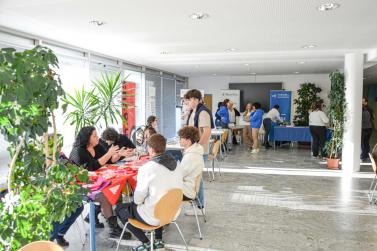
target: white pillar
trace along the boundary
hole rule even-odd
[[[344,70],[345,76],[345,88],[346,108],[343,140],[342,163],[342,168],[345,173],[352,173],[360,170],[361,137],[362,102],[363,84],[363,71],[364,55],[361,53],[351,53],[345,55],[345,66]]]

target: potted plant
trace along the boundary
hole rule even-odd
[[[336,71],[330,74],[331,90],[328,96],[330,101],[330,105],[328,111],[330,122],[333,128],[331,140],[326,144],[327,156],[328,154],[327,163],[327,167],[330,169],[339,169],[339,164],[341,156],[342,145],[343,141],[343,132],[344,128],[346,103],[345,96],[345,90],[344,75],[338,71]]]
[[[313,83],[303,83],[297,91],[298,96],[293,102],[296,106],[296,113],[293,121],[294,125],[299,126],[308,126],[309,124],[309,111],[313,103],[323,102],[323,100],[317,95],[322,91],[320,87],[317,86]]]
[[[69,215],[82,205],[82,195],[87,193],[87,189],[82,188],[78,181],[84,182],[88,181],[87,171],[58,160],[59,153],[58,148],[59,143],[56,126],[54,112],[59,106],[58,100],[64,95],[59,76],[53,69],[59,66],[57,58],[51,50],[44,47],[38,46],[32,49],[19,52],[12,48],[0,49],[0,130],[9,144],[8,150],[11,157],[8,173],[8,185],[6,197],[0,201],[0,250],[17,250],[21,247],[33,241],[49,239],[53,222],[61,222]],[[48,140],[47,130],[53,128],[50,144]]]

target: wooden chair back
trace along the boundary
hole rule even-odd
[[[221,144],[224,144],[226,141],[227,143],[228,131],[229,130],[225,130],[222,135],[222,140]]]
[[[215,158],[218,154],[220,150],[221,143],[219,140],[215,142],[212,148],[212,157]]]
[[[26,245],[20,249],[18,250],[21,251],[64,251],[63,248],[53,242],[49,241],[36,241]]]
[[[154,214],[156,218],[160,220],[160,226],[162,226],[171,223],[180,207],[183,199],[183,193],[181,189],[173,189],[168,191],[165,195],[161,197],[155,208]]]
[[[202,174],[198,175],[195,179],[195,190],[196,194],[198,194],[200,187],[201,180],[202,178]]]
[[[373,170],[376,175],[377,173],[377,169],[376,162],[372,154],[370,153],[369,152],[369,157],[371,161]]]

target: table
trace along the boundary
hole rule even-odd
[[[229,129],[230,129],[235,133],[239,131],[241,131],[244,129],[245,125],[235,124],[237,125],[232,124],[234,125],[229,125]],[[240,138],[240,142],[242,145],[242,131],[241,134],[237,136],[241,137]]]
[[[119,198],[124,187],[128,184],[135,190],[137,182],[136,178],[137,176],[137,171],[136,166],[140,166],[150,160],[146,157],[142,157],[142,159],[133,161],[128,163],[126,162],[119,162],[114,165],[108,165],[103,167],[95,172],[97,180],[104,175],[114,172],[116,175],[112,177],[107,179],[103,178],[104,182],[109,182],[107,186],[99,188],[101,189],[96,191],[102,192],[112,205],[115,205]],[[89,217],[90,219],[90,251],[96,251],[95,223],[95,210],[94,199],[91,199],[89,203],[90,207]],[[94,175],[89,177],[91,178],[92,182],[95,180]],[[92,183],[92,185],[96,183]]]
[[[274,130],[273,140],[274,142],[279,141],[288,141],[307,142],[312,142],[312,138],[310,132],[309,127],[305,126],[297,127],[290,127],[276,126],[272,129]],[[327,134],[326,138],[330,140],[332,133],[330,129],[327,129],[326,135]]]

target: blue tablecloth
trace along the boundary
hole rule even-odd
[[[289,127],[275,126],[273,130],[274,131],[273,135],[274,141],[292,141],[307,142],[311,142],[312,138],[310,132],[309,127]],[[330,129],[327,129],[327,139],[330,139],[332,134]]]

